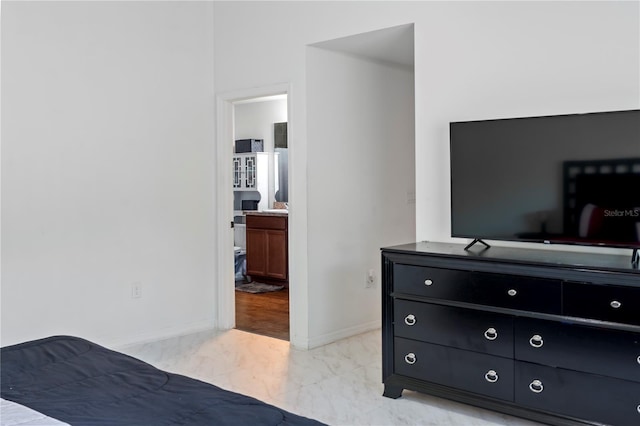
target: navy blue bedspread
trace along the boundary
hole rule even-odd
[[[195,379],[162,371],[142,361],[76,337],[57,336],[6,347],[0,349],[1,393],[2,398],[19,403],[49,416],[73,425],[99,426],[110,425],[270,425],[322,425],[319,422],[293,414],[250,397],[228,391]]]

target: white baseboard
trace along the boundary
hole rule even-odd
[[[214,322],[206,320],[190,324],[180,327],[172,327],[146,332],[123,338],[117,339],[100,339],[96,342],[103,346],[121,351],[131,346],[153,342],[179,336],[201,332],[215,330]]]
[[[117,339],[98,339],[94,341],[99,344],[106,347],[121,351],[131,346],[153,342],[179,336],[208,331],[218,330],[212,321],[202,321],[182,327],[174,327],[142,333],[128,337]],[[350,337],[381,328],[381,320],[376,320],[370,322],[338,330],[318,336],[309,339],[307,347],[297,349],[311,349],[335,342]]]
[[[376,320],[370,322],[346,328],[342,329],[315,337],[310,338],[308,341],[308,349],[312,349],[321,346],[338,341],[339,340],[381,328],[381,320]]]

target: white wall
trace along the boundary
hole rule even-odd
[[[291,242],[291,249],[299,254],[299,261],[292,265],[292,281],[308,284],[308,296],[301,292],[301,299],[293,301],[309,314],[309,326],[295,324],[291,339],[312,342],[340,322],[353,323],[350,311],[334,309],[328,299],[316,300],[311,297],[321,291],[311,273],[335,273],[339,280],[344,278],[333,253],[323,253],[316,244],[327,230],[315,226],[312,206],[320,205],[324,195],[313,192],[312,172],[321,167],[325,158],[315,156],[308,86],[307,45],[336,38],[409,23],[415,23],[415,110],[416,240],[450,240],[448,148],[448,122],[459,120],[636,108],[640,107],[640,5],[635,2],[387,2],[225,2],[215,4],[216,63],[215,72],[215,90],[222,92],[282,83],[290,83],[290,137],[296,142],[291,151],[291,182],[290,193],[295,210],[289,220],[296,236]],[[367,321],[363,314],[358,320]]]
[[[265,151],[273,151],[274,147],[274,132],[273,123],[287,122],[287,100],[285,96],[284,98],[273,100],[259,100],[248,102],[242,102],[234,105],[234,123],[235,139],[264,139]]]
[[[421,123],[416,128],[417,196],[418,240],[448,240],[450,235],[448,122],[472,119],[498,118],[631,109],[640,107],[640,2],[588,2],[490,2],[464,3],[434,7],[431,19],[416,27],[416,111]],[[562,249],[581,250],[576,247],[563,246]],[[431,206],[446,206],[434,210]]]
[[[385,65],[317,48],[309,48],[307,59],[308,156],[308,181],[309,301],[309,324],[310,346],[316,346],[380,326],[380,247],[413,241],[415,233],[415,204],[407,197],[415,188],[414,161],[414,99],[413,70]],[[375,270],[376,282],[372,288],[364,288],[369,269]]]
[[[385,2],[26,2],[2,4],[2,345],[58,332],[77,334],[104,342],[125,342],[209,326],[215,317],[215,233],[213,137],[213,85],[217,93],[281,84],[290,86],[291,187],[290,248],[299,256],[291,268],[291,279],[302,287],[291,311],[304,320],[292,325],[292,341],[311,343],[339,333],[336,324],[369,323],[368,312],[353,318],[348,310],[332,308],[330,299],[310,300],[322,291],[310,272],[340,273],[334,254],[325,255],[315,243],[324,241],[308,206],[321,204],[306,173],[320,168],[325,159],[314,157],[307,107],[308,44],[408,23],[415,23],[415,129],[416,239],[448,240],[449,230],[448,122],[454,120],[638,108],[640,104],[640,5],[636,2]],[[143,299],[130,299],[131,282],[143,283]],[[372,298],[365,300],[371,312],[380,308]]]
[[[214,326],[215,311],[213,210],[213,4],[202,2],[2,2],[2,345],[53,334],[74,334],[106,344],[120,344]],[[131,299],[131,283],[142,284],[142,299]]]

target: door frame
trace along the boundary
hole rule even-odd
[[[232,157],[233,153],[232,142],[234,135],[234,102],[250,99],[283,94],[287,94],[287,105],[288,127],[291,127],[291,88],[289,83],[282,83],[268,86],[232,91],[221,93],[216,96],[216,160],[217,172],[215,177],[216,185],[217,237],[216,241],[217,257],[216,289],[217,311],[217,328],[225,330],[235,328],[235,302],[233,244],[233,230],[230,225],[233,219]],[[297,292],[290,287],[289,300],[289,313],[290,343],[299,347],[301,342],[297,342],[293,330],[296,320],[294,316],[297,311],[291,306]],[[290,249],[288,255],[288,264],[291,265],[294,257]],[[292,175],[291,156],[289,154],[289,176]],[[293,223],[291,217],[293,213],[289,211],[289,224]],[[291,227],[288,237],[291,242]],[[291,184],[288,191],[291,192]]]

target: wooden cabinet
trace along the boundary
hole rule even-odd
[[[260,214],[247,214],[246,219],[246,226],[247,274],[254,280],[277,283],[287,285],[288,281],[288,217],[284,215]]]
[[[383,377],[385,397],[399,398],[404,388],[419,391],[554,425],[601,425],[632,426],[640,423],[640,271],[632,266],[627,256],[595,255],[493,247],[479,254],[454,244],[417,243],[382,249]]]

